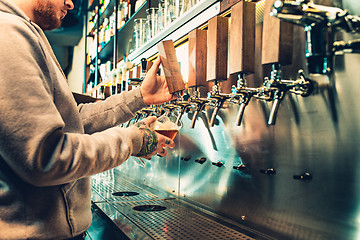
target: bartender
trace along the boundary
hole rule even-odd
[[[156,75],[161,60],[156,60],[146,76],[141,86],[131,91],[112,96],[104,101],[77,106],[65,77],[44,34],[43,30],[51,30],[60,26],[62,20],[74,6],[72,0],[0,0],[0,137],[0,239],[84,239],[84,232],[91,226],[90,176],[119,166],[131,156],[137,156],[149,159],[154,155],[166,156],[166,147],[174,147],[174,141],[150,130],[148,125],[157,119],[152,116],[143,120],[142,124],[125,128],[113,127],[132,118],[137,111],[151,104],[160,104],[175,98],[169,91],[163,77]]]

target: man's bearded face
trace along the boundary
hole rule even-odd
[[[34,10],[34,14],[35,22],[36,23],[44,30],[52,30],[57,28],[61,26],[61,21],[65,16],[67,12],[64,2],[64,0],[37,0],[36,2],[36,6]]]

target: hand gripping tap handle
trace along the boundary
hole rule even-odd
[[[175,94],[179,99],[181,97],[182,93],[185,89],[185,86],[182,75],[181,76],[180,66],[176,56],[176,53],[173,41],[171,40],[167,40],[159,43],[158,46],[159,55],[163,68],[166,82],[168,87],[171,94]]]

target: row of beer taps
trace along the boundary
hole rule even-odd
[[[219,84],[215,84],[212,90],[207,95],[207,97],[200,97],[199,89],[195,89],[190,97],[188,94],[180,98],[159,106],[154,105],[139,111],[131,122],[134,123],[145,117],[152,115],[159,116],[163,114],[171,114],[176,111],[176,124],[180,121],[182,116],[188,111],[192,111],[193,114],[190,128],[194,128],[197,119],[200,112],[207,106],[214,109],[209,122],[209,126],[213,126],[220,109],[221,109],[226,101],[231,103],[240,105],[236,120],[236,126],[240,126],[242,121],[245,109],[252,97],[268,102],[273,101],[272,109],[269,116],[268,124],[273,126],[276,122],[276,118],[280,103],[288,92],[305,97],[310,95],[314,88],[314,82],[307,78],[305,76],[301,69],[297,80],[287,80],[281,79],[281,72],[278,67],[274,65],[270,78],[265,78],[262,86],[257,88],[247,87],[245,74],[238,74],[237,86],[232,86],[232,92],[228,94],[224,93],[221,93]],[[130,125],[130,120],[127,124]]]
[[[225,103],[240,104],[235,123],[238,127],[242,123],[245,110],[252,98],[273,103],[268,119],[267,124],[271,125],[275,124],[280,104],[288,93],[306,97],[312,94],[317,86],[316,82],[306,77],[303,70],[298,70],[298,75],[296,79],[283,79],[281,72],[281,61],[272,64],[271,77],[265,77],[262,86],[258,87],[248,87],[246,78],[247,74],[245,70],[237,74],[237,85],[232,86],[231,93],[221,93],[220,81],[214,79],[212,90],[208,92],[207,97],[202,97],[200,93],[201,84],[194,84],[189,87],[192,91],[179,98],[161,106],[152,106],[138,112],[132,121],[135,122],[144,117],[152,115],[170,114],[175,111],[177,112],[177,123],[185,113],[192,110],[193,114],[190,127],[194,129],[199,113],[203,111],[206,106],[214,109],[209,121],[209,127],[214,126],[216,118],[221,108],[223,108]],[[352,41],[347,43],[341,42],[335,42],[333,35],[324,37],[319,37],[317,27],[320,26],[323,34],[333,33],[341,29],[349,32],[356,33],[360,33],[360,18],[349,14],[341,9],[316,5],[308,0],[298,0],[290,3],[279,0],[275,0],[272,4],[270,15],[286,21],[300,25],[305,26],[306,40],[306,55],[308,62],[308,72],[319,74],[332,74],[332,59],[335,52],[347,50],[356,53],[360,53],[360,41]],[[321,46],[324,39],[327,39],[326,48]],[[241,4],[250,4],[243,1]],[[239,7],[245,8],[245,5]]]

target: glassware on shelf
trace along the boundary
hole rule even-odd
[[[140,47],[145,43],[146,33],[146,19],[144,18],[138,18],[134,20],[134,38],[133,38],[135,50],[136,49]]]
[[[158,15],[158,30],[160,31],[167,27],[174,19],[175,21],[174,6],[174,0],[159,0]]]
[[[174,12],[175,18],[178,18],[182,16],[191,6],[191,0],[174,0]]]
[[[150,8],[146,10],[146,41],[148,41],[156,35],[158,31],[158,8]]]

